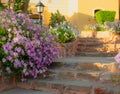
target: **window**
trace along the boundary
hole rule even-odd
[[[95,18],[95,13],[103,9],[95,9],[94,12],[94,16]]]
[[[94,14],[99,11],[102,9],[95,9],[94,12]]]

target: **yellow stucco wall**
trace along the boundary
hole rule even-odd
[[[58,11],[62,12],[63,15],[64,13],[64,15],[68,13],[68,0],[59,0],[55,1],[56,0],[46,3],[47,7],[48,5],[48,11],[51,12],[56,12],[56,10],[60,10]]]
[[[48,11],[51,12],[56,12],[56,10],[58,10],[63,14],[67,16],[72,16],[74,12],[78,11],[78,0],[51,0],[51,2],[46,2],[46,4],[48,7]]]

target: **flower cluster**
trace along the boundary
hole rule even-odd
[[[108,26],[97,24],[93,25],[87,25],[83,28],[87,31],[97,31],[95,32],[100,31],[105,31],[110,29],[107,27]]]
[[[12,11],[4,10],[6,11],[0,12],[0,47],[1,45],[0,52],[2,56],[3,57],[0,57],[1,62],[4,69],[8,74],[19,74],[19,73],[23,75],[23,77],[30,76],[34,77],[35,78],[40,74],[46,71],[48,66],[52,63],[57,56],[58,54],[58,50],[54,41],[54,36],[49,33],[49,31],[43,28],[41,28],[41,26],[37,24],[34,24],[27,14],[18,13],[20,14],[16,14]]]
[[[120,51],[114,58],[119,65],[118,67],[120,68]]]
[[[103,22],[105,23],[101,25],[102,24],[89,25],[87,25],[83,28],[87,31],[96,31],[94,32],[101,31],[109,31],[115,34],[120,34],[120,21],[113,22],[105,21],[107,22]]]

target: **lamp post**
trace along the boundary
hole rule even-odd
[[[41,2],[41,0],[38,1],[40,2],[36,5],[37,11],[39,14],[40,23],[42,26],[42,14],[44,10],[45,5]]]

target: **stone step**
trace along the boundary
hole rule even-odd
[[[84,47],[85,49],[86,47],[93,48],[104,48],[105,49],[106,47],[106,51],[110,49],[114,49],[114,51],[117,50],[119,51],[120,47],[120,44],[116,44],[108,43],[104,44],[98,43],[78,43],[78,48]]]
[[[20,88],[29,89],[36,90],[40,90],[48,92],[54,92],[56,94],[119,94],[120,92],[119,87],[120,89],[120,86],[118,85],[115,86],[113,83],[102,83],[87,81],[83,80],[85,81],[71,81],[61,80],[63,81],[59,80],[42,80],[38,79],[34,80],[30,79],[32,80],[29,80],[25,83],[17,83],[17,87]],[[98,93],[97,91],[97,93],[94,91],[100,88],[100,89],[104,89],[104,91],[106,93]],[[67,93],[71,91],[73,93]],[[80,93],[83,92],[85,93]]]
[[[93,38],[95,37],[88,38],[84,37],[80,37],[76,39],[79,41],[77,42],[98,42],[111,43],[120,43],[119,41],[120,37],[119,39],[117,38],[114,39],[109,37],[110,38]],[[113,40],[112,41],[112,39],[113,39]]]
[[[78,47],[81,46],[85,47],[83,46],[88,47],[86,46],[93,47],[102,47],[103,45],[103,43],[95,42],[97,43],[92,42],[94,43],[90,42],[85,43],[87,42],[81,43],[79,41],[78,45]]]
[[[96,38],[90,37],[92,38],[86,38],[82,37],[81,39],[81,36],[78,40],[78,42],[106,42],[110,39],[108,38]]]
[[[100,47],[102,48],[98,47],[81,47],[77,48],[77,49],[75,53],[76,56],[103,56],[108,57],[106,56],[110,57],[114,56],[118,53],[120,49],[116,50],[118,49],[112,48],[108,48]]]
[[[55,92],[55,94],[66,94],[66,92],[70,91],[77,92],[75,91],[80,92],[86,91],[88,92],[84,94],[86,94],[90,92],[92,88],[92,83],[86,82],[71,81],[66,81],[62,80],[64,81],[54,80],[41,80],[37,79],[35,80],[30,80],[25,83],[18,83],[17,85],[19,88],[30,89],[40,90],[48,92]],[[70,93],[73,94],[75,93]],[[79,94],[78,92],[77,94]]]
[[[78,51],[80,52],[76,52],[76,56],[86,56],[91,57],[89,56],[94,57],[98,56],[97,57],[99,56],[102,57],[111,57],[115,56],[118,52],[98,52],[100,51],[96,52],[82,52]]]
[[[102,71],[84,71],[86,70],[82,71],[73,71],[63,70],[53,69],[55,70],[50,70],[45,74],[47,75],[43,74],[45,75],[40,77],[43,77],[40,79],[50,79],[54,80],[52,79],[57,80],[64,80],[79,81],[84,80],[95,81],[102,82],[100,81],[104,82],[102,81],[107,82],[105,81],[109,82],[107,81],[112,82],[116,82],[114,81],[118,82],[116,81],[120,82],[120,73],[119,75],[120,70],[117,72]]]
[[[100,52],[106,51],[105,50],[104,48],[99,46],[98,47],[94,46],[96,47],[92,47],[86,46],[88,47],[79,46],[77,49],[77,53],[80,52],[97,52],[95,51]]]
[[[55,64],[56,64],[60,64],[60,62],[64,63],[67,64],[65,63],[69,64],[74,63],[72,64],[77,63],[83,63],[87,62],[90,63],[94,63],[98,62],[102,64],[107,63],[115,62],[114,57],[96,57],[98,56],[94,57],[92,57],[80,56],[76,57],[78,56],[74,57],[69,57],[57,58],[54,60]],[[57,63],[57,62],[58,62],[59,63]]]
[[[112,40],[109,38],[79,38],[78,41],[78,43],[110,43],[114,44],[115,43],[120,44],[120,42],[119,42],[116,40]]]
[[[52,79],[57,80],[67,80],[76,81],[80,81],[84,79],[85,80],[97,81],[101,78],[99,78],[102,73],[102,71],[79,71],[71,70],[73,71],[67,70],[63,70],[55,69],[52,69],[48,70],[48,71],[45,76],[46,77],[44,77],[41,79],[47,78],[45,79],[50,79],[54,80]]]
[[[116,67],[114,68],[118,69],[117,65],[118,66],[113,57],[68,57],[66,58],[60,58],[56,59],[54,63],[48,68],[53,69],[57,69],[61,70],[74,71],[105,71],[103,70],[108,71],[113,71],[113,67]]]

